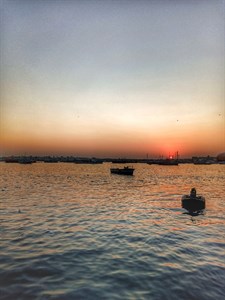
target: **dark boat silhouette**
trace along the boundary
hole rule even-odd
[[[191,195],[186,195],[182,196],[181,203],[182,201],[182,207],[191,212],[197,212],[202,210],[205,209],[205,199],[203,196],[199,195],[197,196],[195,188],[192,188],[190,194]]]
[[[134,168],[127,166],[123,168],[111,168],[110,170],[112,174],[124,175],[128,175],[132,176],[134,171]]]
[[[7,157],[3,160],[7,163],[18,163],[19,159],[18,157]]]
[[[35,162],[33,159],[27,157],[23,157],[19,159],[18,162],[20,164],[31,164]]]
[[[178,161],[179,160],[173,159],[169,159],[171,158],[167,159],[161,160],[157,163],[160,165],[173,166],[177,166],[179,164]]]
[[[179,164],[179,160],[178,162],[179,155],[177,150],[176,155],[176,157],[174,157],[170,155],[169,156],[168,158],[164,159],[159,159],[158,162],[159,165],[172,166],[178,166]]]

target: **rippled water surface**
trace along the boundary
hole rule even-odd
[[[224,299],[225,289],[225,165],[194,165],[162,166],[142,164],[135,164],[135,175],[130,177],[109,174],[110,164],[94,165],[81,165],[61,163],[52,164],[40,163],[25,165],[0,163],[0,299],[189,299]],[[188,193],[193,186],[206,198],[206,209],[202,214],[191,216],[181,208],[181,196]]]

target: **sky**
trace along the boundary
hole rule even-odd
[[[100,157],[151,157],[168,156],[178,151],[181,157],[190,157],[196,155],[215,155],[225,151],[225,100],[224,84],[225,80],[224,51],[224,16],[225,0],[219,0],[157,0],[129,0],[100,1],[94,0],[43,0],[38,1],[18,0],[0,0],[0,82],[1,86],[0,99],[0,155],[66,155]]]

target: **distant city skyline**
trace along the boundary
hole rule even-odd
[[[59,1],[17,1],[1,0],[0,5],[1,12],[0,47],[1,58],[0,63],[1,96],[0,109],[0,156],[17,155],[66,155],[94,157],[124,157],[141,158],[174,155],[177,150],[182,157],[216,155],[225,151],[225,101],[224,84],[225,80],[224,53],[224,0],[168,1],[97,1]]]

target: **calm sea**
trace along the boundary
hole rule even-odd
[[[60,163],[51,164],[39,163],[30,165],[8,164],[1,162],[0,170],[0,299],[148,299],[182,299],[193,300],[210,299],[217,300],[225,298],[225,165],[196,165],[162,166],[142,164],[134,164],[135,170],[133,177],[114,175],[110,174],[110,164],[94,165],[83,165]],[[202,214],[191,216],[181,208],[181,196],[188,193],[193,186],[206,198],[206,209]]]

